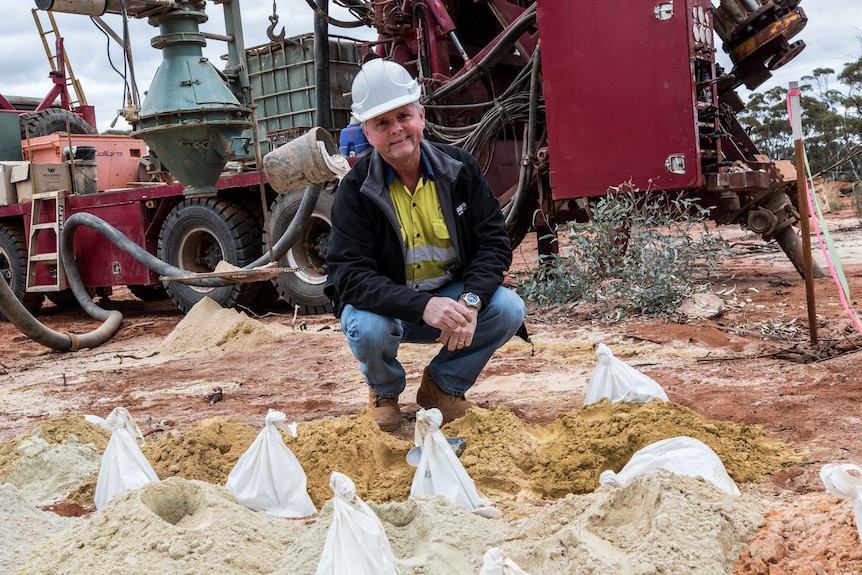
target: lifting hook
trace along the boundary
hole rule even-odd
[[[279,34],[275,34],[274,30],[279,20],[278,16],[274,14],[274,15],[268,17],[271,23],[267,28],[267,35],[270,40],[274,42],[285,42],[285,30],[283,26]]]
[[[276,1],[273,0],[273,13],[268,17],[270,24],[267,28],[266,32],[269,39],[273,42],[285,42],[285,29],[283,26],[280,33],[276,34],[275,29],[279,20],[276,9]]]

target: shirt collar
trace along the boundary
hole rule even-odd
[[[423,175],[427,179],[434,180],[434,173],[430,161],[424,149],[420,147],[420,163]],[[384,182],[387,187],[397,178],[397,174],[394,169],[383,159],[384,173]]]

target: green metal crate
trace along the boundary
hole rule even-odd
[[[14,113],[0,113],[0,161],[22,161],[21,131],[18,114]]]
[[[263,154],[316,126],[316,92],[313,50],[314,38],[312,33],[286,39],[283,43],[271,43],[246,49],[249,76],[257,109],[258,133]],[[362,43],[354,39],[338,36],[330,36],[330,75],[331,123],[336,132],[350,122],[350,91],[353,78],[358,70]]]

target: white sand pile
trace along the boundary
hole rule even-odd
[[[510,539],[501,546],[524,570],[535,575],[558,573],[641,575],[661,573],[668,575],[732,575],[734,564],[764,523],[757,500],[746,496],[731,496],[707,481],[673,474],[660,468],[656,473],[638,476],[623,488],[602,487],[586,496],[568,496],[545,508],[535,516],[513,523]]]
[[[15,573],[19,575],[43,575],[74,574],[105,575],[117,573],[199,574],[246,575],[271,573],[282,557],[283,552],[305,528],[302,522],[285,520],[254,512],[236,503],[235,497],[224,488],[207,483],[173,477],[113,497],[109,503],[85,521],[43,540],[42,544]]]
[[[233,309],[223,308],[212,299],[206,297],[197,303],[174,329],[159,345],[159,352],[177,355],[189,354],[204,351],[220,350],[224,351],[251,350],[267,346],[278,341],[279,337],[276,331],[261,322]]]
[[[500,545],[526,572],[537,575],[565,573],[636,575],[731,575],[735,561],[763,524],[757,500],[744,495],[731,496],[707,482],[662,471],[638,477],[622,488],[603,487],[588,495],[568,496],[548,506],[523,506],[519,511],[530,516],[510,522],[480,518],[438,496],[384,504],[368,503],[383,523],[402,575],[444,575],[478,573],[484,551]],[[278,519],[243,508],[224,487],[175,477],[115,496],[110,503],[84,521],[44,540],[13,573],[20,575],[78,574],[103,575],[142,568],[163,575],[188,575],[202,573],[237,574],[314,575],[332,519],[331,499],[325,504],[319,516],[303,520]]]
[[[42,543],[46,537],[71,525],[80,524],[83,519],[61,517],[51,512],[41,511],[25,499],[14,485],[7,483],[0,485],[0,537],[0,573],[11,574],[14,568],[31,555],[33,548]]]
[[[0,483],[7,482],[13,484],[25,499],[34,505],[45,505],[64,500],[69,492],[98,473],[101,461],[101,456],[93,444],[81,445],[75,435],[70,435],[64,444],[50,444],[42,438],[42,428],[37,426],[29,437],[21,442],[17,449],[17,455],[21,457],[15,469],[0,479]]]

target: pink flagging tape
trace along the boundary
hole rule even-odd
[[[850,304],[850,297],[849,288],[833,242],[829,233],[827,224],[818,204],[813,202],[810,190],[814,187],[807,156],[803,147],[803,154],[807,178],[804,192],[806,202],[809,208],[809,214],[817,214],[816,217],[810,218],[820,247],[831,275],[838,289],[840,301],[858,332],[862,333],[862,323]],[[793,89],[788,92],[787,104],[788,118],[792,125],[792,118],[790,97],[799,95],[799,89]]]

